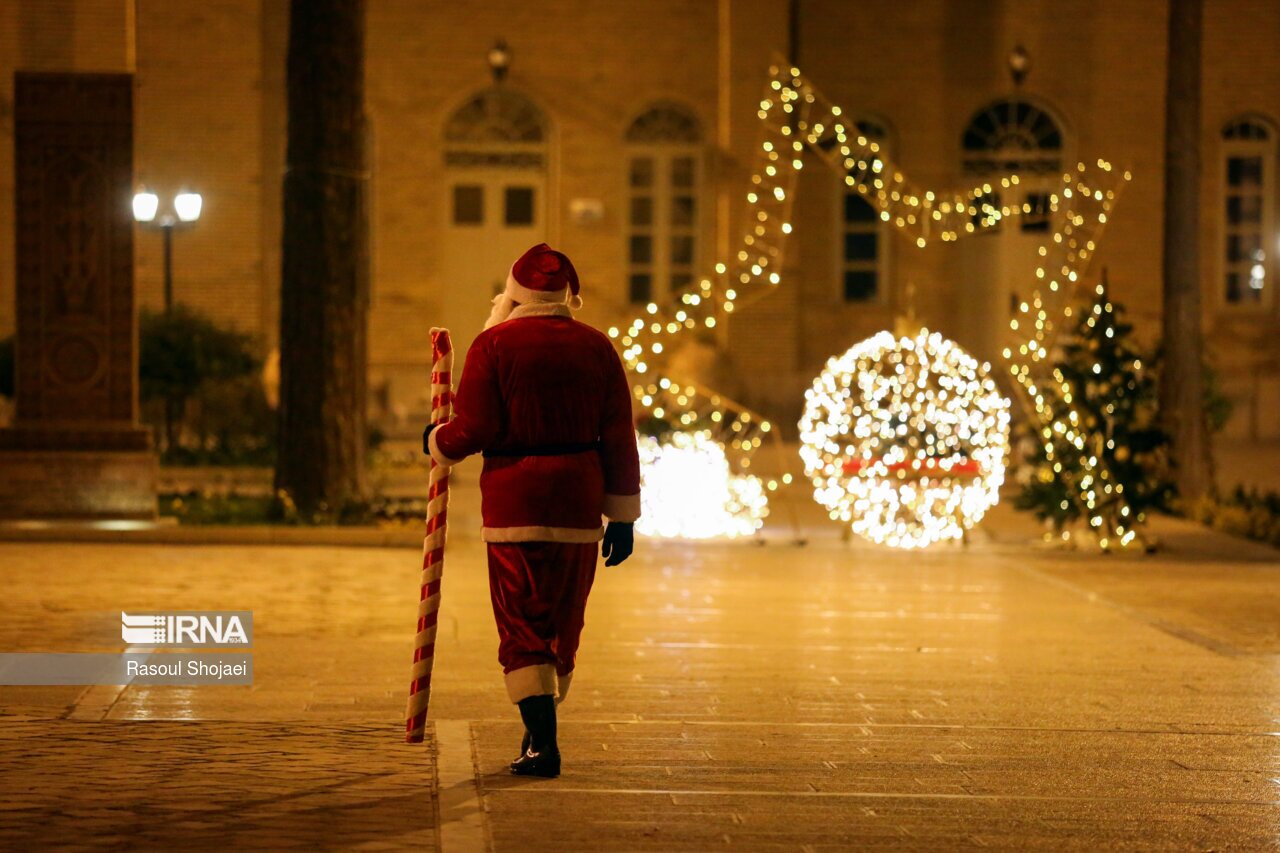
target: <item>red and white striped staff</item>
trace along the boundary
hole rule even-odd
[[[412,674],[406,717],[406,742],[419,743],[423,741],[427,714],[439,611],[446,531],[449,478],[449,470],[432,459],[429,472],[429,484],[419,601]],[[451,382],[453,352],[448,329],[432,327],[430,334],[433,356],[431,379],[431,423],[438,425],[448,422],[452,413],[452,393]]]

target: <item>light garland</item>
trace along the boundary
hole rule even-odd
[[[759,530],[768,511],[768,503],[761,478],[749,475],[733,475],[723,447],[705,431],[689,433],[676,432],[665,443],[651,437],[643,437],[640,441],[642,513],[635,526],[640,533],[651,536],[694,539],[749,536]]]
[[[695,329],[714,329],[742,306],[770,293],[780,282],[785,241],[793,230],[791,211],[805,151],[818,156],[876,208],[882,221],[892,225],[922,249],[934,239],[949,243],[1033,212],[1030,204],[996,204],[997,192],[1020,185],[1019,175],[1009,174],[960,191],[938,192],[911,183],[886,157],[878,143],[861,134],[841,109],[804,79],[797,67],[773,65],[757,111],[763,132],[746,198],[748,227],[736,254],[715,264],[715,274],[674,293],[666,306],[653,301],[627,326],[609,328],[609,336],[619,342],[625,363],[637,378],[633,390],[638,401],[660,418],[670,419],[686,428],[719,430],[723,423],[737,423],[739,435],[731,435],[734,465],[745,471],[770,425],[767,418],[662,372],[661,366],[675,336]],[[1050,395],[1070,403],[1071,389],[1046,371],[1049,350],[1062,317],[1070,317],[1070,294],[1090,263],[1121,186],[1132,178],[1100,158],[1092,168],[1081,162],[1074,171],[1064,171],[1058,190],[1049,196],[1048,209],[1054,227],[1049,240],[1041,249],[1034,292],[1011,323],[1012,344],[1003,351],[1014,379],[1026,390],[1026,402],[1047,430],[1076,430],[1076,421],[1056,419]],[[1116,497],[1104,464],[1086,450],[1082,439],[1077,443],[1085,473],[1079,488],[1104,548],[1111,537],[1125,545],[1135,538],[1132,529],[1105,523],[1100,508],[1102,495]]]
[[[800,423],[801,455],[816,498],[833,519],[850,525],[854,532],[874,542],[901,548],[923,547],[941,540],[958,539],[998,501],[1009,444],[1009,401],[999,393],[985,366],[942,335],[922,330],[915,336],[898,338],[884,331],[855,345],[841,356],[831,358],[806,394],[806,406]]]
[[[1013,377],[1025,391],[1024,398],[1039,424],[1047,460],[1054,465],[1060,445],[1055,448],[1055,435],[1072,448],[1082,473],[1073,488],[1102,548],[1124,547],[1137,542],[1136,519],[1123,496],[1123,486],[1114,480],[1096,446],[1099,437],[1087,435],[1074,401],[1079,395],[1062,373],[1052,365],[1051,349],[1058,330],[1073,316],[1072,299],[1077,282],[1085,275],[1109,218],[1120,187],[1132,178],[1129,171],[1117,176],[1108,162],[1099,159],[1094,177],[1082,162],[1074,173],[1064,173],[1060,197],[1054,204],[1058,226],[1049,242],[1039,248],[1035,287],[1029,300],[1020,303],[1009,326],[1014,342],[1002,351]]]

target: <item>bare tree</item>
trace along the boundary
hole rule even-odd
[[[279,442],[275,487],[287,491],[302,512],[337,507],[362,495],[364,477],[368,251],[364,93],[364,0],[292,0],[287,65],[287,159],[283,193],[283,217]]]
[[[1182,499],[1192,500],[1212,489],[1210,447],[1204,405],[1203,347],[1199,258],[1199,221],[1202,0],[1169,0],[1165,156],[1165,203],[1163,245],[1163,343],[1164,357],[1160,393],[1162,419],[1171,438],[1176,482]]]

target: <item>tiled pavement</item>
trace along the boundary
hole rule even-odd
[[[0,847],[107,846],[166,849],[293,847],[463,850],[950,849],[1280,849],[1280,566],[1270,553],[1193,535],[1153,559],[1045,552],[997,535],[970,546],[901,555],[819,539],[808,545],[644,545],[631,563],[599,574],[574,691],[561,712],[565,774],[557,781],[515,780],[503,773],[520,731],[501,688],[481,548],[460,538],[450,544],[432,710],[441,742],[416,746],[400,743],[418,555],[404,549],[56,544],[0,544],[0,647],[7,651],[116,649],[120,609],[253,609],[256,623],[254,687],[132,688],[105,696],[72,688],[0,688]]]
[[[0,806],[0,847],[13,850],[115,847],[145,850],[286,848],[313,849],[335,845],[363,850],[435,848],[438,817],[433,804],[434,778],[428,752],[411,753],[387,740],[385,726],[254,722],[244,723],[12,720],[0,725],[0,759],[3,763],[4,799]]]

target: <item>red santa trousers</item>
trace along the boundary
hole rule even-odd
[[[572,676],[589,592],[594,579],[599,543],[531,542],[488,542],[487,546],[491,600],[499,635],[499,661],[503,667],[509,697],[513,703],[535,695],[556,695],[559,702],[566,695]]]

